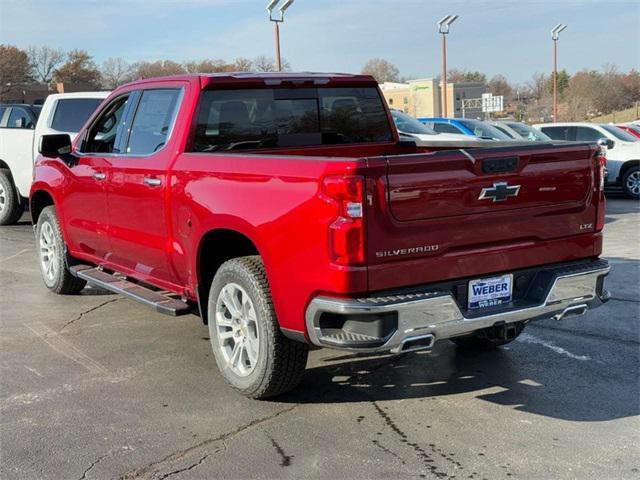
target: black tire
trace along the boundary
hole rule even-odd
[[[622,188],[626,196],[627,196],[633,199],[640,199],[640,178],[640,166],[633,166],[626,171],[622,179]]]
[[[39,263],[44,283],[48,289],[58,294],[77,294],[85,287],[86,282],[72,275],[69,270],[67,259],[67,249],[61,232],[60,225],[55,210],[54,206],[48,206],[43,209],[38,218],[36,229],[36,246]],[[51,260],[47,263],[45,259],[45,249],[51,253],[46,257]],[[50,264],[51,270],[47,269]]]
[[[0,226],[5,225],[13,225],[19,220],[24,210],[23,206],[20,205],[18,196],[11,174],[9,170],[4,169],[0,171]]]
[[[512,338],[506,339],[496,337],[493,329],[491,328],[472,333],[473,334],[452,338],[451,341],[456,344],[459,349],[470,350],[490,350],[512,342],[521,334],[525,326],[525,322],[520,322],[512,324],[515,328],[515,334]]]
[[[248,398],[262,399],[279,395],[291,390],[298,385],[304,373],[308,355],[308,345],[291,340],[282,334],[277,320],[263,263],[259,256],[248,256],[233,259],[226,262],[219,268],[214,278],[210,289],[208,303],[208,320],[211,344],[218,368],[228,384]],[[253,313],[252,323],[257,339],[253,340],[259,346],[253,366],[244,376],[233,371],[232,360],[227,358],[229,346],[224,343],[233,340],[233,352],[237,342],[235,335],[220,341],[219,328],[227,329],[224,333],[231,334],[235,330],[240,335],[238,326],[232,327],[225,324],[235,322],[233,315],[220,303],[224,297],[223,289],[239,287],[242,295],[247,295],[251,302],[249,307]],[[229,315],[224,317],[225,325],[218,325],[218,307]],[[245,346],[246,360],[251,364],[247,348]],[[246,299],[241,299],[243,313]],[[250,329],[245,324],[247,337]],[[239,343],[245,342],[243,337]],[[241,350],[239,357],[244,354]]]

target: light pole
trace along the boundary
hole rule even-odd
[[[551,31],[552,38],[553,42],[553,121],[554,123],[558,121],[557,94],[557,44],[559,37],[560,32],[567,28],[567,24],[557,24]]]
[[[447,15],[440,20],[437,24],[439,33],[442,34],[442,89],[443,117],[448,117],[447,106],[447,67],[446,44],[446,36],[449,32],[450,25],[458,18],[458,15]]]
[[[280,33],[279,24],[284,21],[284,13],[291,5],[296,0],[285,0],[280,6],[278,10],[280,15],[275,17],[274,18],[273,11],[280,0],[271,0],[266,7],[269,14],[269,20],[274,23],[275,35],[275,53],[276,67],[279,73],[282,69],[280,47]]]

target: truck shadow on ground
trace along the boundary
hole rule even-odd
[[[568,359],[549,358],[553,353],[544,352],[539,346],[515,342],[508,350],[503,347],[489,352],[462,352],[449,342],[442,342],[431,352],[416,352],[393,357],[364,357],[357,355],[333,355],[324,359],[325,363],[346,362],[309,369],[301,386],[294,392],[285,397],[278,397],[278,401],[297,403],[336,403],[409,399],[427,400],[434,397],[474,393],[476,398],[525,412],[566,420],[587,422],[612,420],[640,414],[640,385],[637,353],[624,372],[615,371],[615,365],[605,365]],[[594,378],[607,380],[594,383]]]

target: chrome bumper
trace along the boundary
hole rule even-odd
[[[611,269],[605,260],[594,261],[541,269],[543,293],[539,302],[523,301],[517,306],[482,315],[476,311],[466,311],[466,317],[451,293],[434,291],[382,297],[343,299],[321,296],[313,299],[306,310],[306,326],[310,341],[317,346],[364,352],[381,352],[390,351],[394,353],[430,348],[435,341],[468,334],[481,329],[524,321],[553,318],[560,320],[568,316],[583,315],[588,309],[600,306],[609,297],[600,278],[606,276]],[[362,340],[365,336],[348,332],[338,335],[328,336],[321,326],[321,318],[325,313],[340,318],[374,318],[378,315],[391,314],[396,318],[397,326],[393,332],[380,340],[380,345],[368,346]]]

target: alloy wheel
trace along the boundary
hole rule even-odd
[[[40,231],[39,243],[40,251],[40,259],[43,272],[48,281],[52,282],[55,281],[58,267],[58,254],[53,227],[47,220],[42,225]]]
[[[626,180],[626,184],[627,190],[635,196],[640,196],[640,170],[636,170],[628,176]]]
[[[228,283],[220,291],[216,304],[215,320],[218,339],[218,347],[221,351],[228,368],[238,376],[246,377],[254,370],[257,364],[259,351],[259,332],[256,312],[253,302],[245,290],[239,285],[235,283]]]
[[[1,213],[4,209],[7,201],[6,194],[4,187],[0,183],[0,211]]]

